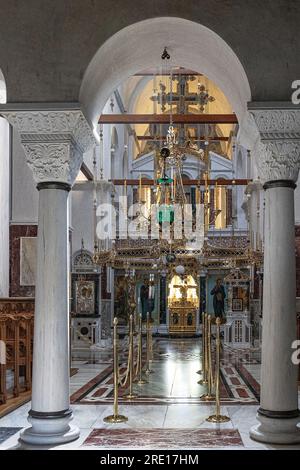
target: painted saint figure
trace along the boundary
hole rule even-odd
[[[150,314],[149,295],[149,288],[147,285],[143,284],[140,289],[140,296],[142,315],[142,320],[145,321],[146,321],[148,311]]]
[[[152,321],[152,313],[154,309],[154,302],[155,304],[154,295],[154,289],[155,289],[151,281],[149,282],[145,281],[144,284],[141,285],[140,290],[140,298],[141,306],[142,320],[146,322],[147,316],[147,314],[149,311],[150,321]]]
[[[224,300],[226,296],[224,287],[221,283],[221,278],[217,279],[216,284],[212,290],[211,291],[211,295],[213,295],[213,304],[215,317],[220,317],[221,319],[224,313]]]

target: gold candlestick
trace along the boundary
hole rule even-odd
[[[138,341],[138,379],[133,382],[137,383],[138,385],[142,385],[148,383],[148,381],[144,378],[142,376],[142,316],[140,313],[139,318],[139,322]]]
[[[216,373],[215,377],[216,389],[216,410],[215,414],[208,417],[206,421],[216,423],[221,423],[230,421],[230,417],[223,415],[220,414],[220,351],[221,347],[220,336],[220,326],[221,322],[220,318],[217,318],[216,321],[217,328],[216,343]]]
[[[207,374],[206,376],[207,380],[207,393],[202,395],[199,399],[206,401],[211,401],[215,399],[214,395],[212,393],[212,368],[211,347],[211,317],[209,314],[207,322],[207,346],[206,350],[207,368],[206,370]]]
[[[145,372],[147,375],[153,372],[154,371],[150,369],[150,358],[151,352],[150,350],[151,334],[150,315],[148,311],[147,313],[146,332],[146,368]]]
[[[203,338],[204,336],[204,327],[205,315],[206,314],[202,313],[202,347],[202,355],[201,353],[202,359],[202,369],[198,370],[197,373],[198,374],[203,374],[204,372],[204,357],[205,351]]]
[[[207,328],[208,320],[208,316],[205,312],[203,322],[202,340],[203,356],[202,362],[203,378],[203,379],[199,380],[197,383],[201,385],[205,385],[208,383],[207,376],[208,378],[208,373],[207,354],[207,344],[208,340],[207,335],[208,330]]]
[[[124,399],[132,399],[137,397],[138,395],[133,392],[133,386],[134,364],[134,344],[133,323],[133,316],[131,313],[129,320],[129,373],[129,393],[123,396]]]
[[[116,316],[113,323],[114,324],[113,335],[113,355],[114,377],[114,394],[113,415],[106,416],[103,420],[104,422],[109,423],[119,423],[127,421],[129,419],[125,416],[119,414],[118,409],[118,393],[119,375],[118,352],[118,337],[117,328],[118,320]]]

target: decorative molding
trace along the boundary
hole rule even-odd
[[[0,113],[19,131],[21,138],[21,142],[24,149],[28,165],[33,171],[34,178],[37,183],[49,181],[66,183],[72,185],[78,173],[83,160],[83,154],[96,142],[90,127],[80,110],[69,110],[65,111],[18,111],[14,112],[10,111]]]
[[[262,184],[268,181],[281,180],[288,180],[297,181],[300,167],[300,110],[294,109],[283,109],[251,109],[250,111],[260,134],[260,138],[258,141],[254,152],[259,173]]]
[[[82,249],[73,254],[73,266],[76,271],[81,270],[83,270],[87,268],[90,270],[95,268],[95,266],[93,260],[93,255],[88,250]]]
[[[276,180],[274,181],[269,181],[264,184],[263,188],[264,190],[276,188],[289,188],[294,190],[296,187],[296,183],[293,182],[295,181],[289,180]]]
[[[261,181],[265,183],[269,181],[280,180],[291,180],[297,182],[300,165],[300,141],[271,140],[267,141],[263,141],[258,143],[255,152],[257,165]]]
[[[52,182],[60,182],[72,185],[80,169],[82,163],[83,157],[82,155],[75,146],[67,142],[63,143],[23,143],[23,146],[28,164],[32,171],[35,181],[38,183],[51,181]]]
[[[251,113],[259,130],[262,140],[279,139],[300,139],[300,109],[256,109],[251,109]]]
[[[51,139],[49,135],[56,139],[64,138],[66,134],[73,137],[76,143],[79,147],[82,153],[86,152],[95,142],[91,129],[84,116],[80,110],[69,110],[65,111],[31,111],[3,112],[1,113],[13,126],[17,128],[22,138],[36,138],[36,135],[44,135],[45,140],[47,138]]]

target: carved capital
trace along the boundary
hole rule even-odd
[[[261,181],[264,183],[269,181],[282,180],[289,180],[297,182],[300,165],[300,141],[273,140],[275,141],[267,141],[259,142],[255,151],[257,165]]]
[[[294,109],[252,109],[251,113],[257,126],[260,136],[254,152],[261,181],[263,182],[279,180],[288,180],[297,181],[300,167],[300,110]]]
[[[68,110],[66,111],[27,111],[7,112],[2,115],[19,131],[21,138],[21,142],[25,152],[27,163],[33,172],[34,178],[37,183],[49,181],[56,182],[63,182],[72,185],[77,175],[83,160],[83,153],[96,143],[93,134],[85,118],[80,110]]]
[[[73,144],[66,142],[53,142],[49,143],[41,142],[25,142],[23,146],[25,153],[27,162],[33,173],[34,179],[37,183],[46,182],[62,182],[72,185],[81,167],[83,157],[81,152]]]

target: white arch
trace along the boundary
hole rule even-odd
[[[251,93],[249,83],[243,67],[237,56],[224,40],[214,32],[200,24],[180,18],[161,17],[135,23],[119,31],[104,43],[94,56],[86,71],[82,82],[79,99],[86,116],[95,129],[100,114],[111,93],[126,79],[145,68],[160,67],[162,50],[165,45],[171,55],[170,63],[174,66],[181,66],[201,72],[207,76],[219,86],[226,95],[234,110],[241,126],[247,119],[247,102],[251,100]]]

